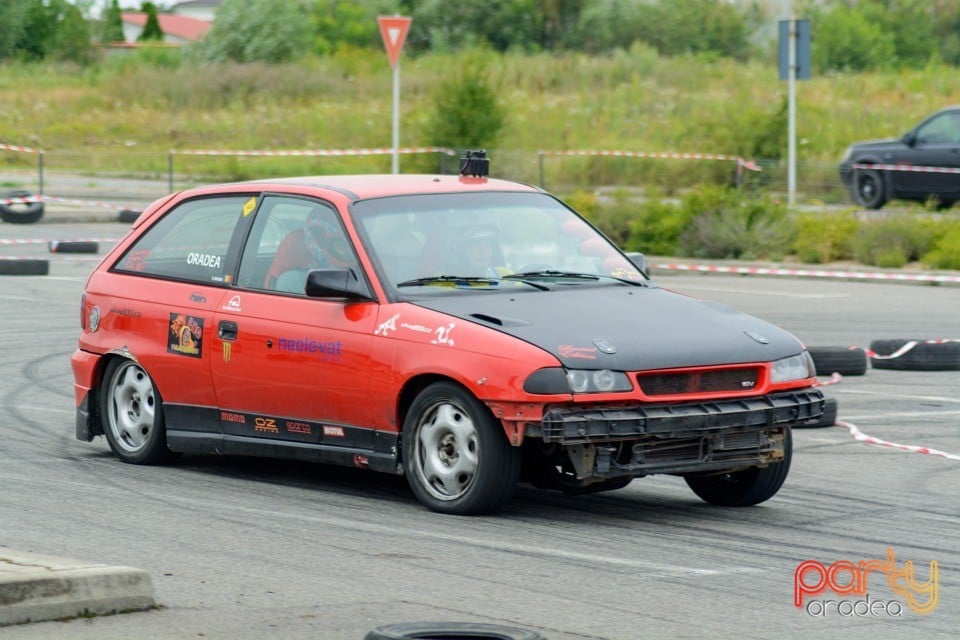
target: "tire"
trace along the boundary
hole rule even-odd
[[[102,381],[100,396],[101,427],[114,454],[125,463],[146,465],[159,464],[169,461],[173,456],[167,446],[161,399],[147,372],[135,361],[119,357],[111,360],[106,369]]]
[[[960,370],[960,342],[929,343],[918,340],[894,339],[896,340],[875,340],[870,343],[870,350],[879,355],[884,356],[892,355],[910,342],[918,343],[899,357],[889,359],[871,358],[872,367],[877,369],[925,371],[953,371]]]
[[[415,398],[405,419],[402,436],[403,462],[406,478],[418,500],[433,511],[450,514],[469,515],[492,511],[509,500],[516,486],[521,467],[520,448],[510,445],[502,428],[487,408],[463,388],[448,382],[438,382],[427,387]]]
[[[780,462],[774,463],[762,468],[756,467],[728,473],[685,476],[686,482],[696,495],[709,504],[720,506],[740,507],[756,505],[769,499],[777,493],[787,477],[792,457],[792,430],[787,427],[784,448],[784,459]]]
[[[382,626],[370,631],[363,640],[399,640],[411,638],[418,639],[429,639],[458,640],[462,639],[483,640],[546,640],[541,634],[529,630],[490,624],[451,622],[409,622]]]
[[[863,348],[829,347],[807,347],[809,352],[815,364],[818,375],[829,375],[833,373],[838,373],[844,376],[857,376],[864,375],[867,370],[867,357],[866,352]]]
[[[27,204],[25,209],[19,208],[19,205],[9,205],[5,203],[0,203],[0,220],[8,223],[21,224],[26,224],[35,223],[42,218],[44,211],[45,203],[41,201]],[[19,190],[13,191],[0,195],[0,200],[15,198],[31,198],[33,194],[26,191]]]
[[[43,259],[24,258],[6,259],[0,258],[0,275],[49,275],[49,260]]]
[[[798,423],[792,428],[820,428],[834,426],[837,418],[838,410],[837,400],[834,398],[826,398],[822,415],[814,422],[810,423]]]
[[[93,254],[98,253],[99,249],[98,243],[94,241],[50,241],[48,247],[49,252],[54,253],[78,253]]]
[[[118,222],[128,222],[132,223],[136,221],[142,212],[140,211],[128,209],[123,209],[118,212]]]
[[[853,187],[856,201],[868,209],[881,209],[888,200],[887,190],[881,173],[875,170],[870,169],[868,170],[855,170],[853,178]]]

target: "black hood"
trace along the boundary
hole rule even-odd
[[[718,303],[698,300],[661,289],[624,286],[576,286],[545,292],[477,292],[456,296],[411,300],[416,305],[489,327],[531,343],[553,354],[566,366],[572,368],[605,368],[628,371],[720,364],[770,361],[800,353],[803,346],[791,334],[771,324]]]

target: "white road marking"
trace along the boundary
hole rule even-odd
[[[885,391],[883,392],[878,392],[856,389],[835,388],[834,392],[840,394],[880,396],[887,398],[894,398],[923,401],[944,402],[960,404],[960,398],[954,397],[926,396],[902,394],[898,394]]]
[[[750,295],[764,295],[800,299],[829,299],[848,298],[852,296],[842,294],[806,293],[793,293],[779,290],[777,291],[765,291],[753,289],[749,291]],[[719,287],[702,285],[691,285],[680,287],[663,287],[673,290],[681,292],[688,289],[693,290],[700,290],[712,292],[739,294],[743,294],[749,293],[741,289],[731,289]]]

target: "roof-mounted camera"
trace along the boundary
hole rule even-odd
[[[487,158],[485,150],[466,150],[465,155],[460,159],[459,172],[461,176],[483,178],[488,176],[489,172],[489,159]]]

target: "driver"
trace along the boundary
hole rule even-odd
[[[316,208],[308,214],[305,227],[290,232],[283,240],[268,271],[265,286],[269,289],[302,292],[306,281],[306,275],[309,270],[327,267],[349,267],[355,264],[348,242],[341,227],[332,218],[332,214],[328,209]],[[288,285],[293,279],[297,282]]]
[[[475,277],[499,278],[511,272],[503,264],[502,254],[499,245],[499,231],[492,225],[477,225],[466,230],[464,234],[458,239],[456,246],[460,266],[456,275]]]

